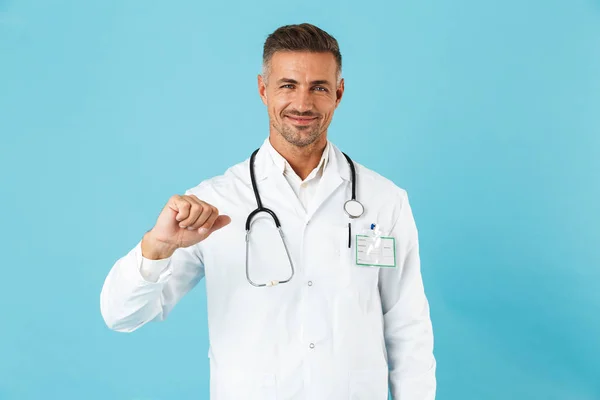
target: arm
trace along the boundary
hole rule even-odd
[[[101,313],[106,324],[110,329],[121,332],[131,332],[153,320],[164,320],[179,300],[195,286],[204,276],[204,268],[201,257],[196,246],[176,249],[171,256],[153,261],[154,255],[145,250],[143,254],[151,258],[147,258],[142,255],[142,246],[147,237],[147,233],[145,237],[126,255],[117,261],[110,271],[104,283],[100,297]]]
[[[180,299],[194,287],[203,278],[205,273],[202,255],[197,244],[204,240],[213,232],[229,224],[231,220],[227,215],[219,215],[217,208],[201,200],[188,190],[184,196],[175,195],[171,197],[161,212],[155,225],[133,249],[114,264],[103,285],[100,298],[101,313],[107,326],[111,329],[123,332],[131,332],[153,320],[164,320]]]
[[[436,361],[433,354],[433,335],[428,302],[424,290],[420,269],[418,235],[411,208],[405,191],[401,191],[400,209],[390,234],[396,238],[396,268],[381,269],[379,283],[384,319],[384,332],[390,372],[389,382],[393,400],[434,400],[436,392]]]

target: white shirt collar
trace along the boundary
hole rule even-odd
[[[282,174],[287,175],[291,175],[297,177],[300,181],[300,179],[292,168],[288,161],[274,148],[270,142],[269,138],[266,138],[265,144],[273,161],[277,168]],[[318,165],[307,177],[304,181],[314,178],[318,173],[320,176],[325,169],[328,164],[329,158],[330,143],[328,140]]]

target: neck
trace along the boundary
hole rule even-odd
[[[311,144],[303,147],[299,147],[291,144],[284,139],[278,132],[270,132],[269,140],[274,149],[284,157],[298,176],[303,180],[318,166],[324,150],[327,144],[327,137],[325,131],[317,140]]]

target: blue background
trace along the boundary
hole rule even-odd
[[[280,25],[307,21],[326,29],[340,41],[347,90],[330,129],[330,138],[353,158],[388,177],[408,191],[420,232],[424,281],[432,309],[438,365],[438,400],[542,399],[579,400],[600,399],[600,2],[593,0],[495,0],[368,1],[230,2],[86,1],[0,1],[0,244],[1,250],[0,399],[203,399],[208,397],[207,325],[204,281],[182,300],[166,322],[147,326],[132,334],[113,333],[104,326],[99,309],[99,292],[109,268],[149,230],[167,199],[247,158],[267,135],[267,113],[255,89],[264,38]]]

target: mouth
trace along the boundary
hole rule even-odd
[[[312,123],[313,121],[317,120],[317,117],[304,117],[287,115],[284,117],[288,119],[292,122],[297,125],[308,125]]]

